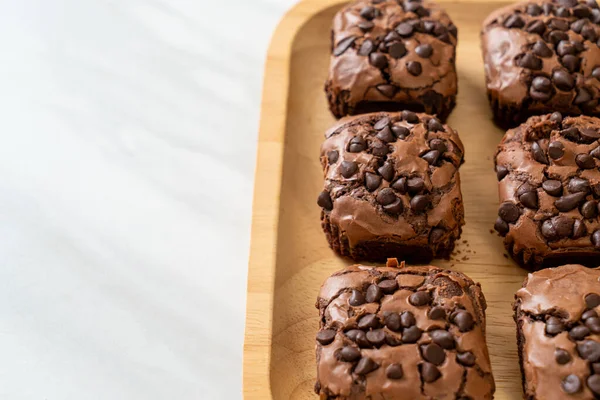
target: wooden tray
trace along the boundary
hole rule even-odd
[[[318,328],[318,313],[314,306],[320,285],[329,274],[352,263],[337,256],[329,249],[320,225],[320,210],[316,203],[317,194],[322,190],[323,176],[319,160],[319,150],[325,130],[335,121],[328,110],[323,88],[329,61],[329,34],[332,18],[343,2],[339,0],[304,0],[285,16],[273,36],[266,67],[257,162],[248,286],[244,360],[244,395],[246,399],[314,399],[315,366],[314,337]],[[469,0],[442,1],[459,30],[458,56],[459,94],[456,107],[448,123],[458,131],[466,147],[466,162],[461,169],[462,190],[466,208],[466,223],[454,260],[433,263],[464,272],[481,284],[488,303],[487,335],[497,387],[496,399],[521,399],[522,395],[511,301],[527,273],[504,256],[502,240],[491,232],[497,213],[498,201],[497,186],[493,164],[493,155],[503,132],[493,125],[485,91],[479,36],[481,22],[488,13],[506,3]]]

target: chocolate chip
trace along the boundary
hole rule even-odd
[[[433,342],[445,349],[452,349],[455,347],[455,343],[453,335],[449,331],[439,329],[429,332],[430,337],[431,337]]]
[[[564,325],[560,319],[556,317],[552,316],[546,321],[545,330],[545,332],[550,335],[555,335],[563,331],[564,329]]]
[[[424,359],[430,362],[435,365],[441,365],[445,360],[446,356],[444,350],[440,346],[435,343],[431,343],[426,345],[421,346],[421,351]]]
[[[595,293],[590,293],[585,296],[585,300],[587,308],[591,309],[595,308],[600,305],[600,295]]]
[[[560,125],[562,122],[562,118],[563,120],[562,114],[559,112],[553,112],[550,117],[549,120],[555,123]]]
[[[542,188],[543,188],[545,192],[552,196],[557,197],[561,195],[562,193],[562,184],[560,181],[556,180],[547,180],[542,183]]]
[[[471,366],[475,365],[475,361],[476,361],[475,355],[471,352],[467,351],[468,352],[458,353],[456,357],[456,358],[458,362],[459,363],[465,366]]]
[[[556,30],[551,32],[550,31],[549,38],[551,42],[551,43],[555,45],[559,43],[560,41],[569,39],[569,37],[567,33],[560,31]]]
[[[364,6],[360,11],[360,16],[365,19],[370,20],[374,19],[375,17],[375,8],[370,6]]]
[[[375,329],[379,327],[379,321],[376,315],[374,314],[366,314],[360,318],[358,322],[358,326],[360,329],[364,329],[371,328]]]
[[[586,128],[582,128],[580,131],[580,135],[583,140],[587,143],[590,143],[600,138],[600,135],[597,130],[593,128],[588,127]]]
[[[510,202],[505,202],[500,205],[498,214],[502,219],[508,223],[513,223],[518,220],[520,216],[520,212],[518,207],[514,203]]]
[[[592,317],[594,318],[588,318],[585,322],[586,327],[591,331],[589,332],[596,334],[600,333],[600,318],[596,317]]]
[[[582,4],[578,4],[580,5],[575,6],[572,11],[574,16],[578,18],[589,18],[591,15],[591,10],[586,6]]]
[[[373,128],[378,131],[381,130],[390,125],[391,121],[389,117],[383,117],[374,124]]]
[[[518,64],[520,67],[529,69],[534,70],[541,70],[543,65],[542,60],[531,53],[528,53],[519,59]]]
[[[580,130],[575,127],[572,126],[567,128],[560,131],[560,134],[566,138],[572,141],[578,141],[580,137],[580,132],[578,131]]]
[[[511,14],[504,22],[504,26],[507,28],[520,28],[524,27],[525,23],[521,17],[517,14]]]
[[[374,346],[378,347],[384,344],[385,342],[386,337],[385,332],[381,329],[377,329],[370,331],[366,332],[366,337],[369,342]]]
[[[577,20],[572,23],[571,22],[570,29],[573,31],[577,33],[580,33],[587,21],[583,19],[579,19],[581,20]]]
[[[592,42],[595,42],[598,38],[598,36],[593,26],[588,24],[589,25],[584,26],[581,31],[581,35],[586,39]]]
[[[398,284],[396,280],[394,279],[387,279],[378,283],[378,286],[384,294],[391,294],[395,292],[398,288]]]
[[[339,152],[336,150],[332,150],[327,153],[327,156],[329,164],[333,164],[334,163],[338,160],[339,156]]]
[[[359,290],[353,289],[351,295],[349,299],[349,304],[352,306],[359,306],[365,303],[365,298],[363,294]]]
[[[385,314],[384,315],[384,323],[386,327],[392,331],[396,332],[400,331],[401,327],[401,322],[399,314],[393,312],[389,312]]]
[[[498,181],[500,181],[508,174],[509,170],[504,166],[498,165],[496,168],[496,172]]]
[[[405,177],[400,177],[402,178],[397,179],[391,186],[393,189],[398,191],[403,194],[406,193],[407,189],[407,181]]]
[[[590,330],[585,326],[583,326],[579,325],[572,328],[569,332],[569,337],[573,340],[583,340],[586,336],[590,334]]]
[[[396,86],[388,84],[382,84],[377,86],[376,85],[376,89],[386,97],[390,99],[394,98],[395,94],[398,92],[398,88]]]
[[[570,374],[562,380],[561,384],[562,390],[568,394],[573,394],[579,392],[581,389],[581,380],[576,375],[572,374]]]
[[[373,191],[377,189],[381,185],[382,179],[381,177],[375,174],[368,172],[365,175],[365,185],[368,190],[372,192]]]
[[[531,146],[532,155],[534,159],[538,162],[543,164],[547,164],[549,163],[547,158],[544,152],[537,142],[533,142]]]
[[[533,4],[528,4],[526,9],[526,13],[532,16],[537,16],[541,15],[542,11],[542,9],[539,5],[535,4],[531,3]]]
[[[576,52],[575,48],[569,41],[566,40],[560,41],[557,46],[557,54],[560,56],[564,56],[568,54],[574,55]]]
[[[338,42],[333,51],[333,55],[335,56],[339,56],[343,54],[347,49],[351,47],[357,38],[354,36],[350,36]]]
[[[360,136],[355,136],[350,140],[348,148],[348,151],[352,153],[357,153],[361,152],[365,150],[367,146],[366,141]]]
[[[556,362],[561,365],[567,364],[567,363],[571,361],[571,356],[569,352],[563,349],[557,348],[559,349],[556,349],[554,354]]]
[[[542,8],[545,15],[550,15],[553,11],[554,10],[554,6],[550,3],[544,3],[543,5],[542,3]]]
[[[592,71],[592,76],[597,79],[600,80],[600,66],[596,66]]]
[[[381,190],[380,190],[376,196],[376,199],[379,204],[384,205],[392,204],[397,198],[391,188],[385,188]]]
[[[376,137],[386,143],[396,142],[396,138],[395,136],[392,132],[389,126],[386,126],[386,127],[379,131]]]
[[[420,17],[424,17],[429,15],[429,11],[422,6],[417,2],[410,2],[410,1],[404,3],[404,8],[406,12],[412,12],[416,14]]]
[[[433,320],[445,320],[446,316],[446,312],[444,308],[440,306],[435,306],[430,309],[428,313],[428,317]]]
[[[575,72],[579,69],[580,63],[580,59],[576,56],[568,54],[561,58],[561,62],[564,67],[566,67],[568,71],[572,73]],[[588,101],[586,100],[584,101],[580,101],[583,102]]]
[[[586,193],[582,192],[578,192],[580,193],[575,193],[564,195],[560,198],[556,200],[554,204],[557,209],[562,212],[567,212],[577,207],[586,197]]]
[[[333,203],[329,193],[326,191],[322,191],[319,195],[318,197],[317,204],[324,209],[330,212],[333,208]]]
[[[442,154],[446,152],[447,151],[447,147],[444,141],[444,140],[435,138],[429,141],[429,146],[432,150],[436,150],[440,152]],[[443,130],[443,126],[439,121],[435,120],[436,121],[435,128],[437,130]],[[430,120],[428,124],[430,130],[434,130],[432,128],[432,123],[433,119],[431,120]],[[439,126],[436,125],[439,124]]]
[[[378,368],[378,366],[371,358],[364,356],[366,357],[362,357],[356,366],[354,370],[354,374],[355,373],[358,375],[365,375],[373,371]]]
[[[577,351],[580,357],[584,359],[593,363],[600,361],[600,343],[593,340],[585,340],[577,344]]]
[[[373,22],[369,21],[362,21],[357,24],[357,25],[361,31],[366,32],[367,32],[373,29],[375,25],[374,24]]]
[[[422,178],[418,177],[414,177],[407,180],[407,189],[410,194],[414,194],[418,193],[422,191],[425,185],[424,181]]]
[[[418,76],[421,75],[422,71],[422,67],[420,62],[416,61],[409,61],[406,65],[409,73],[414,76]]]
[[[577,90],[577,94],[573,102],[575,105],[579,105],[587,102],[591,100],[593,98],[592,97],[588,90],[584,88],[578,88]]]
[[[564,146],[561,142],[555,141],[554,141],[549,144],[548,149],[548,154],[553,160],[560,159],[564,154]]]
[[[441,154],[438,150],[431,150],[420,157],[427,161],[430,165],[435,165],[437,162]]]
[[[442,239],[444,236],[446,231],[443,229],[437,228],[433,228],[431,231],[429,238],[429,242],[432,243],[439,243]]]
[[[568,182],[567,189],[572,193],[582,192],[587,194],[589,192],[590,188],[589,183],[587,180],[575,177]]]
[[[553,55],[553,51],[547,46],[545,42],[541,41],[537,41],[533,46],[532,49],[533,53],[538,56],[544,58],[550,57]]]
[[[538,76],[533,79],[532,84],[532,88],[536,90],[537,91],[546,93],[551,92],[552,88],[552,84],[550,80],[547,78],[543,76]]]
[[[426,362],[423,363],[419,365],[423,381],[427,383],[431,383],[434,382],[441,377],[441,374],[438,368],[434,365],[430,363]]]
[[[359,347],[363,348],[367,348],[371,347],[371,345],[367,339],[364,331],[357,329],[353,329],[346,332],[345,333],[346,336],[351,340],[356,343]]]
[[[498,217],[494,225],[494,229],[500,234],[503,236],[507,234],[509,231],[509,226],[502,218]]]
[[[367,56],[372,53],[375,49],[375,43],[367,38],[361,45],[358,51],[358,55],[365,56]]]
[[[345,346],[339,351],[338,355],[341,361],[348,362],[353,362],[359,359],[360,357],[360,350],[354,347],[350,346]]]
[[[327,329],[326,330],[322,330],[317,333],[316,340],[322,345],[327,345],[331,343],[332,343],[335,338],[336,334],[336,330]]]
[[[405,311],[400,315],[400,319],[402,327],[407,328],[414,326],[416,323],[416,318],[415,318],[413,313],[409,311]]]
[[[585,169],[592,169],[596,167],[593,157],[588,154],[582,153],[583,154],[578,154],[575,159],[576,163],[580,168]]]
[[[407,110],[403,111],[402,112],[402,119],[412,124],[418,123],[419,121],[417,114],[411,111],[405,111]]]
[[[596,374],[589,376],[587,380],[587,385],[592,392],[597,395],[600,395],[600,375]]]
[[[452,314],[452,322],[458,327],[461,332],[466,332],[472,330],[475,324],[475,322],[471,314],[467,311],[463,310],[459,310]]]
[[[411,199],[410,203],[411,209],[415,212],[421,212],[425,210],[429,206],[430,202],[430,201],[427,195],[416,195]]]
[[[413,305],[414,306],[418,307],[427,305],[431,301],[431,297],[428,291],[418,291],[410,295],[409,299],[409,303]]]
[[[345,178],[349,178],[351,177],[358,171],[358,167],[356,163],[352,161],[343,161],[340,165],[340,171],[341,175]]]
[[[570,17],[571,15],[570,11],[564,7],[559,7],[555,12],[555,14],[557,17],[566,18]]]
[[[394,134],[400,139],[405,139],[406,137],[410,135],[410,130],[404,126],[394,125],[391,129]]]
[[[403,376],[403,370],[401,365],[397,363],[393,363],[395,364],[390,364],[386,369],[386,376],[388,379],[397,380],[401,379]]]
[[[386,162],[378,169],[378,173],[387,181],[390,182],[394,179],[395,173],[395,171],[393,166],[390,162]]]
[[[426,43],[420,45],[416,47],[415,51],[419,57],[423,58],[428,58],[432,55],[433,51],[433,49],[431,45]]]
[[[534,189],[533,191],[526,192],[522,194],[519,196],[519,200],[524,207],[532,209],[537,209],[538,207],[538,197],[537,193]]]
[[[580,211],[582,216],[585,218],[589,219],[594,218],[597,214],[597,212],[598,202],[594,200],[589,200],[584,203],[581,207]]]
[[[557,88],[564,91],[568,91],[572,89],[575,85],[575,79],[566,71],[560,69],[553,72],[552,79]]]
[[[390,31],[384,38],[385,46],[388,47],[394,42],[397,42],[402,40],[402,38],[394,31]]]
[[[413,25],[409,24],[411,23],[403,22],[396,27],[396,32],[400,35],[404,37],[410,36],[413,32],[414,28],[413,29]]]
[[[543,222],[541,226],[541,232],[544,237],[549,240],[554,240],[558,238],[559,237],[555,227],[552,219],[548,219]]]
[[[402,42],[394,42],[389,46],[388,51],[391,57],[398,59],[402,58],[407,52],[406,48]]]
[[[588,309],[582,314],[581,319],[586,320],[590,318],[597,318],[598,316],[598,315],[596,311],[592,309]]]
[[[368,303],[378,302],[381,298],[383,295],[383,293],[379,287],[375,284],[371,284],[367,289],[365,298]]]
[[[418,328],[418,327],[414,325],[410,327],[405,329],[404,330],[402,334],[402,341],[405,343],[416,343],[420,338],[422,334],[422,330]]]
[[[600,374],[600,363],[592,363],[592,368],[595,374]]]
[[[369,55],[370,64],[379,69],[383,69],[387,67],[388,66],[388,62],[386,57],[383,53],[375,52]]]
[[[587,234],[587,230],[585,225],[582,221],[578,220],[575,220],[573,224],[573,233],[572,235],[573,239],[577,239],[582,237],[586,235]]]

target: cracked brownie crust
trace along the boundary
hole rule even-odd
[[[600,179],[600,142],[600,119],[592,117],[563,117],[559,112],[547,115],[531,117],[527,122],[507,132],[498,148],[495,160],[498,180],[500,205],[495,228],[501,235],[505,236],[504,243],[511,256],[524,267],[537,269],[574,262],[596,267],[600,256],[600,223],[599,219]]]
[[[411,400],[426,399],[479,400],[492,399],[495,388],[485,338],[485,300],[479,286],[463,274],[430,266],[411,267],[399,266],[395,259],[389,259],[387,267],[378,268],[355,265],[333,274],[322,286],[316,305],[320,314],[320,329],[316,337],[317,381],[315,388],[321,399],[364,399]]]
[[[321,219],[324,231],[331,247],[340,254],[358,260],[384,261],[388,257],[396,257],[415,262],[428,262],[434,257],[448,257],[461,233],[461,227],[464,223],[464,214],[458,169],[463,160],[463,146],[456,132],[432,116],[405,111],[401,113],[376,113],[346,118],[327,132],[326,139],[321,148],[321,160],[325,177],[324,189],[317,201],[322,208]]]
[[[484,22],[481,35],[488,95],[496,120],[501,126],[513,127],[530,116],[556,111],[574,115],[600,115],[598,100],[600,95],[600,10],[596,1],[554,0],[520,2],[494,11]]]
[[[600,399],[600,319],[598,315],[600,303],[600,269],[590,269],[580,265],[566,265],[552,269],[546,269],[529,275],[522,287],[516,294],[514,307],[519,354],[523,379],[523,389],[527,400],[578,399],[583,400]]]
[[[455,56],[457,40],[457,29],[444,10],[433,2],[418,0],[409,1],[385,0],[360,0],[350,4],[337,13],[333,21],[331,58],[329,74],[325,87],[331,111],[338,118],[346,115],[385,110],[392,111],[409,109],[436,115],[444,122],[454,105],[457,92],[457,76],[455,66]]]

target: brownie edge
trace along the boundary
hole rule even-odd
[[[399,400],[437,399],[442,400],[492,399],[495,388],[485,337],[485,299],[479,285],[462,273],[431,266],[406,266],[395,259],[389,259],[386,267],[350,266],[331,275],[322,285],[316,304],[320,317],[320,329],[316,337],[317,380],[315,390],[322,400],[335,399],[376,399]]]
[[[522,287],[515,295],[514,314],[517,330],[517,342],[524,395],[524,399],[533,400],[566,399],[600,399],[600,319],[598,315],[600,303],[600,268],[591,269],[580,265],[565,265],[560,267],[547,269],[529,274]]]

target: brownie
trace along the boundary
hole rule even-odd
[[[515,321],[517,325],[517,338],[525,399],[532,400],[567,399],[600,399],[600,320],[598,316],[600,301],[600,268],[591,269],[580,265],[566,265],[557,268],[547,269],[530,274],[519,291],[515,294]]]
[[[499,190],[500,205],[495,228],[501,235],[505,236],[504,243],[509,254],[524,267],[535,269],[571,263],[579,263],[595,267],[600,264],[600,224],[598,214],[598,200],[600,196],[599,148],[600,128],[600,119],[593,117],[562,117],[559,112],[542,116],[534,116],[518,127],[507,131],[498,148],[495,159]]]
[[[600,50],[598,46],[600,35],[600,12],[596,1],[559,0],[555,1],[541,0],[521,2],[496,10],[484,21],[481,35],[488,96],[496,120],[502,127],[512,127],[532,116],[556,111],[573,115],[600,115],[598,100],[600,93]]]
[[[362,0],[355,1],[341,9],[336,15],[333,22],[331,56],[329,75],[325,87],[331,111],[337,117],[368,112],[410,110],[435,114],[444,122],[454,106],[457,92],[457,77],[455,65],[455,58],[457,39],[457,29],[445,11],[436,4],[430,1]]]
[[[436,257],[448,258],[464,224],[464,213],[458,168],[463,160],[463,145],[455,131],[429,115],[405,111],[401,113],[377,113],[345,118],[327,132],[321,148],[321,160],[325,177],[324,189],[318,197],[318,203],[322,208],[321,219],[323,228],[331,248],[340,254],[358,260],[384,261],[388,257],[396,257],[414,262],[425,263]]]
[[[486,303],[480,286],[463,274],[430,266],[406,267],[391,258],[386,267],[350,266],[328,278],[321,288],[316,305],[320,314],[320,329],[316,336],[317,381],[314,388],[321,399],[377,399],[398,400],[437,399],[479,400],[492,399],[495,388],[485,337],[485,315]]]

